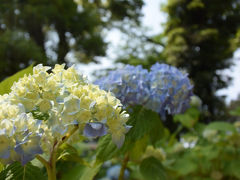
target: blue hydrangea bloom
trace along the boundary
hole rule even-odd
[[[107,134],[107,128],[103,123],[99,122],[89,122],[91,123],[86,123],[85,128],[84,126],[84,130],[83,132],[84,136],[89,137],[96,137],[103,136]]]
[[[176,68],[165,64],[156,63],[156,64],[152,66],[150,72],[144,69],[140,66],[136,66],[136,67],[128,65],[124,68],[119,70],[111,71],[107,77],[104,77],[95,82],[101,89],[108,90],[114,93],[116,97],[120,99],[125,106],[134,105],[141,105],[158,113],[164,118],[167,111],[170,114],[176,114],[184,112],[188,107],[190,102],[190,98],[193,94],[192,91],[193,87],[191,84],[187,73],[182,72]]]
[[[176,114],[184,112],[189,106],[190,101],[190,97],[193,95],[192,91],[193,87],[191,84],[187,74],[180,71],[175,67],[164,64],[159,64],[157,63],[151,67],[151,71],[149,72],[150,90],[151,94],[149,100],[146,105],[145,103],[146,108],[150,109],[159,113],[164,117],[166,110],[170,114]]]
[[[35,158],[35,155],[40,154],[44,153],[43,152],[40,146],[40,141],[41,137],[40,135],[36,135],[34,136],[28,136],[22,141],[24,142],[17,143],[17,145],[15,147],[15,152],[20,155],[20,160],[23,166],[24,165],[28,163],[28,162]]]
[[[114,71],[110,71],[108,76],[100,79],[95,82],[95,84],[99,85],[101,89],[107,90],[113,92],[115,96],[119,99],[120,99],[124,106],[125,105],[134,105],[138,104],[140,105],[145,103],[148,99],[149,93],[149,91],[148,71],[140,66],[141,65],[134,67],[136,66],[127,65],[127,66],[122,69],[121,69]]]
[[[23,113],[19,115],[14,119],[8,120],[9,119],[2,120],[0,123],[0,162],[4,164],[9,164],[15,161],[20,161],[22,165],[24,165],[35,158],[35,155],[44,153],[43,152],[41,146],[40,148],[41,132],[39,128],[38,129],[39,124],[38,123],[34,124],[35,123],[32,118],[32,116],[28,116],[24,113]]]

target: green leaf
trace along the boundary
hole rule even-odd
[[[58,175],[59,179],[64,180],[73,180],[77,179],[76,180],[80,179],[84,169],[85,169],[85,166],[78,163],[74,163],[75,164],[73,165],[71,164],[74,164],[71,162],[64,162],[62,166],[61,167],[61,169],[59,169],[60,167],[59,167],[61,163],[57,164],[58,165]]]
[[[145,134],[148,134],[150,138],[150,141],[153,145],[164,137],[165,133],[165,129],[162,123],[161,119],[160,119],[158,114],[152,111],[151,110],[151,114],[149,112],[149,114],[151,118],[148,119],[152,119],[150,121],[150,128],[148,132]]]
[[[37,178],[39,180],[46,180],[47,178],[48,177],[44,176],[41,169],[35,166],[34,166],[30,163],[26,164],[28,165],[23,166],[18,162],[16,162],[12,164],[7,166],[0,174],[0,179],[2,180],[6,179],[9,180],[32,180]]]
[[[143,160],[140,165],[140,171],[144,178],[144,179],[151,180],[163,180],[167,179],[167,178],[164,167],[160,161],[153,157],[150,157]]]
[[[85,169],[83,170],[81,178],[78,180],[93,180],[96,175],[99,171],[102,165],[102,163],[97,163],[99,164],[94,164],[94,166],[92,167],[85,167]]]
[[[237,108],[229,112],[231,114],[229,115],[236,116],[240,116],[240,107],[237,107]]]
[[[0,163],[0,172],[4,169],[4,165]]]
[[[235,129],[234,125],[231,124],[226,122],[213,122],[206,126],[205,130],[214,130],[223,131],[227,131],[236,132],[236,127]]]
[[[157,113],[150,110],[145,109],[139,106],[135,106],[133,110],[133,113],[130,114],[130,119],[128,123],[129,125],[133,126],[130,130],[126,136],[126,139],[132,142],[142,138],[145,134],[148,134],[150,137],[150,139],[153,143],[160,139],[163,134],[163,126],[158,114]]]
[[[78,163],[72,166],[72,165],[68,163],[64,163],[64,164],[63,168],[59,171],[60,178],[58,179],[65,180],[93,180],[96,175],[99,171],[101,167],[102,163],[95,163],[93,166],[89,167],[79,164]],[[70,165],[70,167],[67,166]]]
[[[220,156],[220,152],[221,152],[219,148],[216,146],[210,144],[208,145],[209,144],[205,145],[198,149],[197,147],[195,150],[195,152],[198,154],[196,155],[195,153],[194,156],[195,159],[198,155],[198,158],[200,158],[200,159],[204,157],[207,158],[208,162],[209,161],[213,159],[215,159]]]
[[[131,160],[140,160],[145,151],[147,147],[148,141],[148,137],[147,135],[145,136],[141,139],[137,140],[134,144],[134,146],[128,151],[130,151],[129,155]]]
[[[235,161],[230,161],[230,162],[226,164],[226,168],[224,170],[226,173],[230,175],[240,179],[240,173],[239,169],[240,165],[240,161],[238,160],[233,160]]]
[[[102,137],[99,142],[98,145],[96,155],[97,161],[98,159],[101,163],[102,162],[106,161],[110,159],[114,156],[115,156],[119,149],[117,147],[112,141],[111,135],[107,135],[103,137]]]
[[[18,72],[12,76],[6,79],[0,83],[0,95],[2,95],[10,92],[12,86],[14,82],[20,80],[18,79],[22,77],[26,74],[32,74],[33,72],[33,64],[28,67]]]
[[[80,157],[76,148],[66,143],[65,143],[59,148],[57,156],[58,157],[57,161],[58,160],[68,161],[77,162],[84,165],[88,166],[88,164],[84,159]]]
[[[198,169],[197,168],[196,162],[195,164],[190,158],[186,157],[187,158],[181,158],[176,160],[175,164],[173,165],[173,169],[174,169],[181,175],[185,176],[192,172],[193,172]]]
[[[192,0],[187,6],[187,7],[189,10],[197,8],[204,8],[205,6],[205,4],[200,0]]]
[[[179,114],[174,116],[174,121],[176,122],[180,122],[184,127],[191,128],[196,124],[199,119],[199,117],[200,113],[198,109],[194,107],[189,108],[184,114]]]
[[[143,108],[139,106],[135,106],[137,107],[134,107],[133,112],[131,115],[131,119],[129,120],[128,124],[133,126],[130,130],[126,135],[125,142],[122,148],[118,149],[114,143],[113,144],[112,139],[110,135],[105,136],[101,138],[98,144],[97,153],[97,159],[101,162],[103,162],[110,159],[119,153],[123,154],[127,151],[137,148],[135,142],[139,142],[138,143],[147,145],[148,142],[154,143],[159,140],[160,140],[164,133],[164,129],[161,121],[158,114],[150,110],[143,109]],[[142,143],[140,140],[147,136],[147,140],[146,137]]]

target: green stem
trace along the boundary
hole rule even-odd
[[[175,138],[178,134],[180,132],[182,132],[180,131],[184,128],[183,127],[181,124],[180,126],[178,126],[177,130],[171,135],[169,139],[169,144],[168,142],[169,146],[172,146],[174,142]]]
[[[124,173],[127,166],[128,160],[129,162],[129,157],[128,152],[125,156],[125,157],[122,164],[119,176],[118,180],[124,180]]]
[[[36,155],[36,158],[44,165],[47,170],[48,178],[48,180],[56,180],[56,177],[55,179],[52,171],[52,169],[49,162],[44,159],[44,158],[39,155]]]
[[[76,125],[68,134],[61,139],[61,141],[57,142],[54,143],[50,158],[49,157],[49,161],[45,160],[44,158],[39,155],[36,156],[37,159],[44,165],[47,170],[48,178],[48,180],[56,180],[56,162],[57,156],[56,158],[57,154],[58,148],[70,138],[70,136],[74,134],[78,129],[78,125]]]
[[[68,133],[67,132],[66,136],[63,137],[61,141],[57,142],[59,143],[57,144],[55,149],[57,150],[60,146],[68,140],[78,129],[79,128],[78,125],[75,125],[73,129]]]
[[[49,159],[49,163],[51,170],[51,174],[49,174],[53,177],[52,178],[51,180],[56,180],[56,159],[57,147],[56,149],[58,142],[56,141],[53,146],[51,154]]]

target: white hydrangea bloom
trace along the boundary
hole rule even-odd
[[[114,142],[120,147],[123,143],[125,135],[129,128],[125,125],[128,119],[128,114],[122,111],[120,101],[111,94],[99,89],[99,87],[88,83],[86,78],[78,73],[73,66],[65,70],[63,65],[56,65],[54,69],[50,72],[51,67],[40,65],[34,67],[32,75],[25,75],[12,85],[11,92],[0,97],[0,161],[4,163],[9,163],[15,161],[20,161],[25,164],[34,158],[36,154],[45,153],[49,155],[54,144],[59,141],[77,125],[80,129],[72,136],[79,136],[79,132],[88,137],[93,137],[105,135],[107,133],[111,133]],[[78,137],[72,137],[73,140]]]

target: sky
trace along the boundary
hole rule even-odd
[[[93,78],[91,74],[95,71],[101,69],[112,68],[121,65],[117,64],[117,65],[110,60],[115,58],[115,51],[122,43],[120,32],[117,30],[112,30],[107,33],[106,41],[110,43],[109,48],[107,51],[107,57],[102,59],[100,64],[91,63],[87,65],[80,64],[77,66],[80,71],[88,76],[91,81]],[[145,0],[145,5],[143,8],[143,13],[144,15],[142,19],[143,26],[149,27],[148,35],[152,35],[157,34],[163,31],[163,27],[162,23],[166,22],[167,18],[166,14],[160,11],[161,4],[167,1],[165,0]],[[232,100],[237,99],[238,94],[240,94],[240,48],[234,54],[232,67],[230,69],[218,72],[224,76],[228,76],[232,77],[232,81],[229,87],[225,89],[220,90],[216,93],[219,95],[226,95],[226,102],[228,103]]]
[[[220,73],[224,76],[226,75],[232,77],[232,81],[228,87],[228,88],[223,89],[218,91],[217,94],[220,95],[226,95],[226,102],[229,104],[231,100],[236,100],[238,96],[239,94],[240,96],[240,48],[236,51],[235,52],[233,58],[233,64],[230,68],[230,69],[225,70]]]
[[[122,66],[111,61],[116,58],[115,54],[117,54],[115,52],[119,46],[120,46],[124,43],[121,38],[121,33],[116,29],[110,31],[106,32],[106,42],[110,43],[109,44],[109,47],[107,51],[107,57],[105,58],[101,58],[100,64],[91,63],[87,64],[81,64],[77,65],[77,67],[82,73],[87,75],[88,79],[92,80],[93,78],[92,73],[95,71],[102,69],[112,68],[118,66]],[[142,25],[148,28],[148,35],[152,35],[157,34],[163,31],[162,25],[161,24],[165,22],[167,17],[166,14],[162,13],[160,10],[160,4],[166,1],[164,0],[145,0],[145,4],[142,10],[143,12]]]

